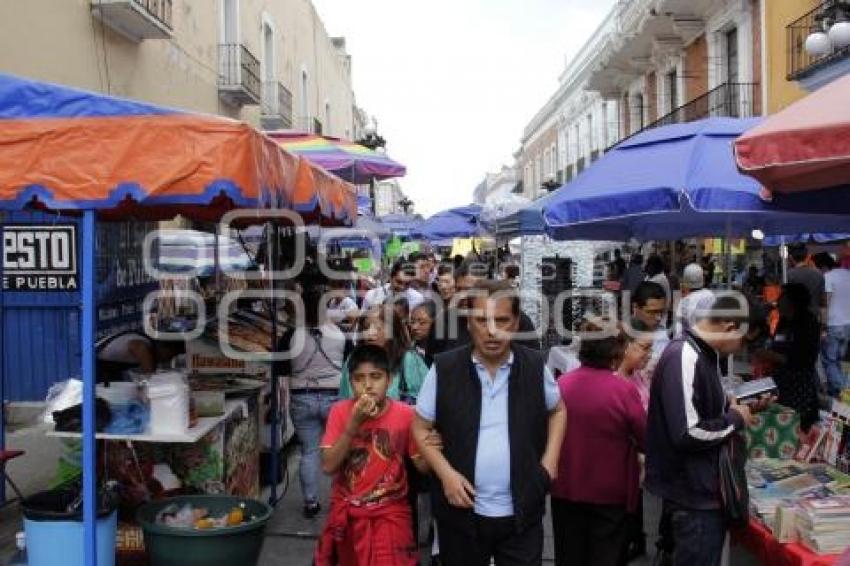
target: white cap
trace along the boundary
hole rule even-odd
[[[704,273],[702,267],[696,263],[689,263],[684,269],[681,281],[681,285],[690,289],[700,289],[704,287]]]

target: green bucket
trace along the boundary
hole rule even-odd
[[[271,516],[272,508],[264,502],[225,495],[197,495],[175,497],[145,504],[137,511],[137,519],[143,529],[145,546],[151,566],[218,566],[253,565],[257,563],[263,543],[265,526]],[[255,517],[252,521],[242,525],[204,530],[172,527],[156,523],[156,517],[161,510],[174,503],[179,507],[189,504],[196,508],[206,508],[211,516],[220,516],[244,504],[246,515]]]

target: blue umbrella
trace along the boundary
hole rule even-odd
[[[503,217],[497,218],[488,223],[487,227],[495,237],[509,239],[524,235],[539,235],[545,233],[545,226],[543,218],[543,210],[554,198],[556,193],[552,193],[535,201],[531,204]]]
[[[409,237],[416,232],[423,221],[420,217],[416,216],[400,214],[390,214],[380,218],[383,223],[389,230],[393,234],[402,237]]]
[[[827,234],[817,233],[811,234],[801,234],[781,236],[773,236],[765,237],[763,242],[765,246],[778,246],[784,244],[797,243],[801,242],[806,243],[811,241],[817,243],[823,243],[836,242],[850,240],[850,234],[846,233],[829,233]]]
[[[474,204],[446,210],[438,213],[425,220],[418,228],[415,235],[420,236],[431,241],[481,236],[487,234],[479,222],[482,206]]]
[[[756,228],[768,235],[813,232],[846,232],[850,226],[847,217],[832,215],[817,216],[783,211],[772,202],[763,199],[760,185],[754,180],[737,172],[732,151],[732,142],[743,132],[757,124],[760,119],[709,118],[705,120],[650,129],[619,144],[574,180],[548,197],[542,208],[546,232],[558,239],[615,240],[656,240],[713,235],[748,235]]]

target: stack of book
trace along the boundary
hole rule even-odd
[[[833,496],[821,499],[804,500],[799,503],[796,515],[797,528],[800,540],[807,546],[819,554],[834,554],[841,553],[850,546],[850,496]]]
[[[748,478],[751,510],[754,516],[763,522],[782,541],[794,540],[795,524],[795,514],[792,509],[801,501],[822,499],[846,492],[846,488],[850,485],[850,477],[824,465],[814,465],[785,460],[767,459],[757,459],[751,461],[748,467]]]

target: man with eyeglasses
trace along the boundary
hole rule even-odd
[[[667,317],[667,295],[665,290],[660,284],[650,281],[644,281],[639,284],[631,297],[632,315],[643,327],[644,332],[651,334],[652,338],[652,354],[644,372],[651,376],[659,357],[669,342],[669,336],[664,324]]]
[[[734,434],[753,423],[753,415],[773,401],[773,397],[764,397],[752,406],[741,404],[724,392],[719,369],[720,358],[740,351],[747,338],[745,326],[755,319],[747,303],[738,297],[722,296],[705,312],[697,312],[694,324],[685,330],[684,335],[669,344],[658,363],[651,385],[646,442],[646,489],[663,500],[664,516],[669,518],[673,542],[672,561],[673,566],[719,566],[728,529],[721,507],[719,460],[721,446],[731,440]]]

